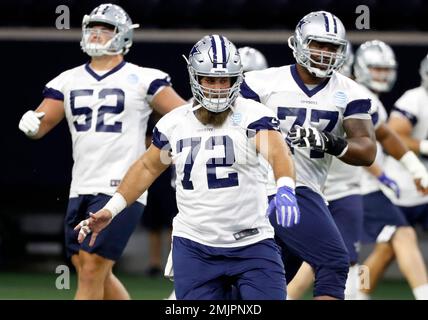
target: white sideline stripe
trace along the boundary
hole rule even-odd
[[[225,36],[232,41],[244,43],[282,43],[286,46],[286,40],[293,34],[293,30],[220,30],[185,29],[165,30],[148,29],[144,30],[134,31],[134,42],[163,42],[186,43],[193,43],[200,39],[207,34],[220,34]],[[81,38],[81,29],[77,28],[68,30],[58,30],[54,28],[18,28],[2,27],[0,30],[0,40],[23,41],[33,40],[40,41],[79,41]],[[428,32],[405,32],[387,31],[383,32],[365,31],[351,31],[346,33],[348,38],[352,43],[361,43],[368,40],[377,39],[387,42],[389,44],[414,45],[428,45]]]

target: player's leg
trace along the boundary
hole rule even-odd
[[[359,245],[363,222],[363,204],[361,195],[351,195],[329,202],[329,210],[342,236],[350,257],[350,266],[347,279],[345,291],[345,299],[356,299],[357,289],[357,285],[359,281],[358,274],[358,257]],[[303,263],[297,274],[287,286],[288,299],[299,299],[314,281],[314,274],[310,264]]]
[[[366,285],[360,286],[359,291],[360,289],[361,294],[359,293],[358,299],[364,300],[369,298],[376,288],[379,281],[382,277],[384,273],[391,263],[395,258],[394,251],[390,242],[384,243],[377,243],[373,250],[370,254],[365,260],[362,265],[368,270],[368,282]]]
[[[124,286],[114,274],[110,271],[105,280],[104,287],[104,300],[129,300],[130,298],[129,294]]]
[[[295,300],[300,299],[303,295],[314,282],[314,272],[311,266],[307,262],[303,262],[300,268],[296,274],[293,279],[287,286],[287,300]]]
[[[420,251],[415,230],[409,226],[399,227],[395,233],[391,241],[399,267],[401,271],[407,280],[414,293],[416,299],[428,299],[428,280],[426,268],[423,257]]]
[[[345,299],[349,300],[353,300],[357,299],[357,296],[359,284],[359,271],[358,258],[362,233],[364,212],[363,203],[363,197],[359,194],[354,194],[329,202],[329,209],[343,239],[349,254],[350,260],[350,266],[347,279],[345,291]]]
[[[104,287],[105,281],[112,268],[114,261],[106,259],[93,253],[89,253],[82,250],[79,251],[79,263],[80,263],[78,275],[78,285],[75,297],[76,300],[100,300],[104,298]]]
[[[67,214],[65,223],[67,252],[69,256],[79,253],[78,282],[78,291],[75,298],[92,297],[98,299],[102,299],[107,276],[111,273],[114,262],[118,260],[124,249],[141,216],[144,206],[137,202],[129,207],[121,214],[115,218],[109,226],[101,233],[100,233],[94,246],[89,248],[89,236],[81,245],[77,243],[77,236],[73,229],[78,222],[88,217],[89,212],[95,212],[104,206],[111,197],[101,194],[96,196],[89,195],[81,196],[77,198],[70,199],[69,208]],[[98,288],[101,283],[103,287],[102,291]],[[98,272],[97,276],[93,276],[94,272]]]
[[[144,229],[148,231],[149,259],[148,264],[149,264],[148,268],[145,273],[149,276],[157,276],[161,275],[161,270],[162,268],[161,263],[162,231],[161,221],[162,209],[159,202],[161,201],[157,196],[158,189],[154,188],[150,188],[147,199],[147,205],[145,209],[144,214],[142,217],[142,225]]]
[[[415,232],[413,228],[409,227],[407,222],[402,212],[395,206],[391,202],[382,192],[376,192],[368,194],[364,198],[364,207],[365,211],[364,222],[364,235],[365,241],[370,240],[380,243],[388,243],[392,248],[401,270],[412,288],[417,292],[416,296],[420,296],[420,291],[424,296],[427,286],[427,274],[423,259],[418,246]],[[369,268],[371,288],[362,292],[366,294],[373,291],[374,287],[389,263],[391,259],[391,255],[387,246],[377,247],[378,254],[369,257],[365,264]]]
[[[349,256],[343,240],[325,203],[321,196],[310,189],[305,187],[298,187],[296,190],[297,199],[302,216],[300,223],[292,228],[284,228],[277,224],[275,215],[270,215],[270,221],[274,227],[276,236],[282,239],[280,243],[284,252],[290,251],[294,255],[309,263],[313,268],[315,273],[314,296],[315,299],[343,299],[346,281],[349,265]],[[284,260],[287,280],[289,280],[289,275],[287,275],[287,256]]]
[[[190,240],[185,238],[173,236],[173,244],[172,257],[174,269],[174,287],[177,300],[223,300],[227,299],[230,286],[225,275],[225,271],[228,267],[226,259],[219,259],[219,248],[209,247]]]
[[[286,296],[286,284],[284,270],[284,266],[281,259],[280,249],[273,239],[266,239],[259,242],[246,246],[232,249],[228,254],[229,261],[230,261],[227,275],[233,279],[236,278],[234,285],[238,292],[232,292],[232,298],[243,300],[285,300]]]

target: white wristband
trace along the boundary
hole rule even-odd
[[[277,181],[276,186],[277,184],[277,189],[281,187],[286,186],[290,188],[294,191],[295,187],[295,182],[291,177],[285,176],[284,177],[280,177]]]
[[[112,214],[112,219],[124,209],[127,207],[127,203],[125,199],[120,193],[116,192],[103,208],[109,210]]]
[[[416,179],[420,178],[426,174],[426,169],[425,167],[413,151],[408,151],[401,157],[400,161],[403,165],[412,175],[414,179]]]
[[[420,154],[427,155],[428,155],[428,140],[421,140],[419,146],[419,150]]]

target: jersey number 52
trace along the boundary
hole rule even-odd
[[[104,118],[105,114],[120,114],[124,109],[125,93],[120,89],[115,89],[105,88],[98,93],[98,98],[103,99],[108,96],[112,95],[117,97],[117,101],[115,106],[107,106],[103,105],[98,108],[98,113],[96,117],[96,125],[95,132],[116,132],[120,133],[122,130],[122,122],[118,121],[109,125],[104,123]],[[70,92],[70,104],[72,115],[74,116],[85,115],[83,125],[76,120],[73,123],[75,127],[76,131],[87,131],[92,127],[93,110],[90,106],[84,106],[76,107],[76,98],[85,96],[89,97],[93,96],[93,90],[89,89],[83,89],[79,90],[74,90]]]

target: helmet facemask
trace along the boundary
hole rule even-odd
[[[82,39],[80,43],[82,50],[90,56],[95,57],[105,55],[116,55],[121,54],[125,55],[129,50],[132,45],[133,29],[138,28],[139,24],[132,24],[132,23],[127,13],[120,6],[109,4],[103,4],[94,9],[90,15],[85,15],[82,22]],[[112,32],[113,36],[107,42],[103,44],[93,40],[94,34],[100,37],[101,35],[109,37],[112,35],[108,32]],[[103,26],[113,31],[101,30],[93,27],[96,26]]]
[[[212,75],[206,75],[197,73],[190,65],[189,67],[189,73],[192,93],[196,101],[201,104],[201,106],[210,111],[215,113],[219,113],[224,111],[233,105],[235,101],[239,94],[240,86],[242,82],[242,76],[240,75],[233,76],[227,75],[223,75],[219,74],[218,77],[226,77],[230,79],[230,87],[221,89],[217,88],[210,88],[202,85],[200,81],[202,77],[216,77]]]
[[[322,37],[313,36],[309,36],[303,41],[296,41],[296,37],[292,36],[288,40],[289,47],[293,50],[294,58],[295,56],[297,63],[303,66],[314,76],[322,78],[331,77],[334,71],[340,70],[346,59],[346,51],[347,41],[345,40],[334,39],[334,40]],[[337,46],[336,52],[311,48],[312,41],[330,43]]]
[[[371,89],[377,92],[389,92],[395,84],[396,78],[396,71],[395,67],[384,67],[368,66],[370,77],[370,81],[369,79],[368,85]]]
[[[103,26],[104,24],[91,23],[86,26],[82,28],[83,35],[82,36],[82,48],[86,53],[92,57],[106,55],[114,55],[121,54],[123,50],[119,46],[118,36],[118,32],[117,27],[110,25],[108,29],[95,28],[97,26]],[[103,44],[99,40],[104,38],[110,39]]]

